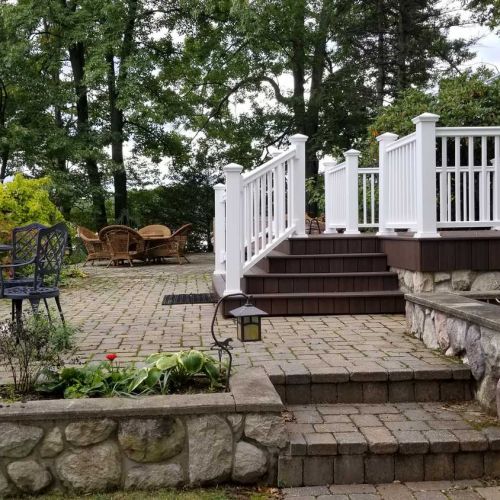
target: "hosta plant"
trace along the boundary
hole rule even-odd
[[[223,368],[216,360],[202,352],[193,350],[174,353],[160,353],[149,356],[141,368],[133,365],[122,366],[115,362],[117,355],[112,353],[108,354],[105,361],[97,362],[90,361],[81,367],[67,367],[60,370],[47,373],[45,383],[39,387],[41,391],[61,395],[67,398],[101,397],[164,394],[182,391],[200,382],[212,390],[222,387],[222,381],[224,377]]]

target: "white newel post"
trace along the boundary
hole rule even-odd
[[[436,206],[436,123],[440,116],[429,113],[424,113],[412,119],[412,121],[416,126],[416,183],[415,187],[416,195],[416,200],[417,230],[414,236],[418,238],[435,237],[439,237],[437,230]]]
[[[333,202],[332,198],[333,194],[332,175],[331,170],[337,166],[337,161],[330,157],[326,157],[323,161],[324,171],[324,186],[325,208],[325,229],[324,233],[329,234],[337,232],[333,225],[334,218],[333,209]]]
[[[387,162],[387,155],[386,148],[398,139],[398,135],[391,133],[385,133],[378,136],[377,140],[379,144],[379,226],[378,235],[391,234],[393,230],[386,227],[387,220],[387,211],[386,200],[389,195],[386,176]]]
[[[351,149],[344,153],[346,160],[346,228],[344,234],[359,234],[358,219],[359,202],[358,201],[358,168],[360,152],[353,149]]]
[[[226,181],[226,227],[230,228],[226,234],[226,276],[225,295],[241,292],[241,286],[240,282],[242,274],[242,270],[241,241],[243,236],[242,217],[242,205],[243,201],[242,192],[242,178],[241,174],[243,167],[237,164],[228,164],[224,169]]]
[[[493,180],[493,220],[498,222],[500,219],[500,137],[496,137],[494,144],[494,157],[492,161],[494,167]],[[496,224],[494,227],[495,230],[500,230],[500,225]]]
[[[295,227],[295,234],[298,236],[305,236],[305,219],[306,205],[305,192],[306,154],[305,145],[308,137],[301,134],[296,134],[290,137],[290,141],[296,152],[293,162],[293,173],[291,176],[290,194],[292,198],[291,209],[292,213],[290,215],[292,223]]]
[[[215,265],[214,274],[220,275],[225,274],[225,263],[226,241],[225,243],[226,235],[226,223],[225,194],[226,185],[218,183],[214,186],[215,208],[214,237],[214,245]]]

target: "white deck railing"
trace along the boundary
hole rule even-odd
[[[225,274],[225,294],[236,293],[241,290],[240,282],[244,272],[246,272],[280,243],[292,234],[305,235],[305,145],[307,137],[298,134],[291,137],[291,147],[254,170],[242,173],[243,167],[232,163],[224,168],[226,185],[219,184],[215,186],[215,219],[214,230],[215,274]]]
[[[400,139],[395,134],[385,133],[378,137],[379,147],[379,168],[364,169],[358,167],[357,161],[348,166],[348,156],[352,151],[346,152],[346,162],[340,165],[325,161],[325,198],[326,232],[331,232],[339,228],[345,228],[345,233],[354,233],[361,227],[379,227],[379,234],[390,234],[395,229],[407,229],[415,231],[415,237],[438,237],[440,228],[500,227],[500,127],[436,127],[438,116],[427,112],[413,119],[416,128],[415,132]]]

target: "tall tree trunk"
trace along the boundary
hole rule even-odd
[[[113,168],[114,192],[114,216],[116,221],[124,224],[128,224],[127,204],[127,177],[124,164],[123,143],[123,128],[124,124],[123,111],[117,107],[117,101],[118,95],[116,87],[116,81],[114,57],[113,53],[108,53],[106,57],[108,66],[108,94],[110,110],[111,153]]]
[[[65,193],[64,190],[59,189],[57,193],[58,203],[61,212],[66,220],[70,220],[71,210],[73,202],[71,193]],[[66,158],[59,152],[55,161],[55,167],[57,171],[64,175],[68,173]],[[54,113],[54,118],[56,126],[60,129],[64,129],[64,124],[60,107],[56,105]],[[55,78],[59,81],[59,74],[55,74]]]
[[[9,154],[9,149],[6,147],[1,151],[0,156],[1,160],[0,167],[0,184],[5,178],[7,173],[7,169]]]
[[[7,91],[6,86],[1,78],[0,80],[0,136],[6,132],[6,110],[8,95]],[[0,184],[5,179],[7,171],[7,166],[10,152],[8,144],[1,149],[0,154]]]
[[[407,89],[409,85],[408,82],[407,59],[408,53],[408,32],[410,20],[408,16],[408,7],[405,0],[399,0],[398,5],[398,30],[396,56],[396,67],[397,71],[395,88],[397,93],[401,92],[402,90]]]
[[[90,146],[91,142],[89,131],[90,130],[87,88],[84,82],[85,64],[85,56],[84,47],[82,42],[76,42],[69,47],[69,53],[73,76],[77,102],[76,101],[77,115],[77,132],[80,139],[85,143]],[[90,185],[95,228],[99,229],[107,225],[106,209],[101,177],[96,160],[89,155],[85,159],[85,166]]]
[[[383,106],[385,94],[386,79],[385,52],[385,23],[384,0],[376,0],[377,8],[377,35],[376,70],[376,102],[377,106]]]

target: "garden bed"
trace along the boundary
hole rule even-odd
[[[278,451],[289,443],[282,416],[282,401],[262,369],[242,369],[231,378],[230,392],[225,393],[153,396],[134,398],[95,398],[30,401],[3,405],[0,409],[0,496],[55,490],[82,493],[101,491],[193,486],[232,481],[243,484],[276,484]]]

